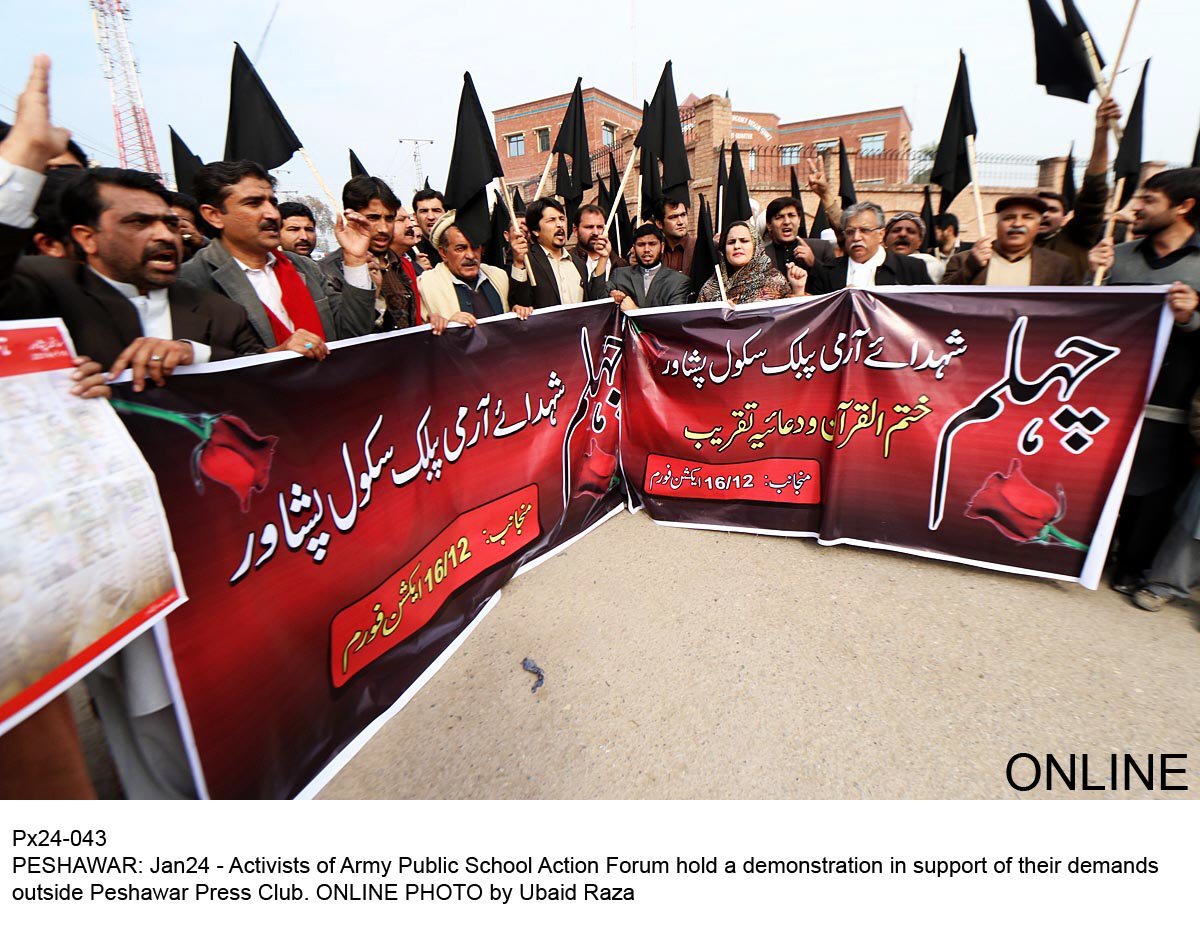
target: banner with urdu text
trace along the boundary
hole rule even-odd
[[[134,395],[126,384],[115,387],[114,402],[157,478],[182,573],[194,596],[169,619],[171,653],[208,795],[220,798],[289,797],[298,793],[370,723],[393,706],[519,568],[587,529],[621,504],[616,486],[620,343],[616,306],[606,302],[543,312],[527,323],[505,316],[437,337],[423,328],[339,344],[322,364],[278,355],[218,363],[175,375],[166,387]]]
[[[1160,364],[1171,324],[1162,288],[1130,287],[1097,292],[1081,289],[850,290],[810,299],[764,303],[730,310],[720,305],[653,311],[627,319],[621,461],[632,499],[659,521],[684,526],[817,537],[822,543],[848,542],[1097,585],[1151,380]]]

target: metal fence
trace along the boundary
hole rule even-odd
[[[839,156],[836,147],[828,151],[810,146],[774,145],[741,150],[741,159],[748,187],[752,191],[788,192],[793,168],[801,188],[805,190],[811,161],[823,161],[831,184],[836,184]],[[850,167],[857,189],[928,184],[935,154],[932,148],[858,152],[847,149]],[[1040,159],[1035,156],[983,152],[976,155],[981,187],[1035,188],[1039,186]],[[591,154],[593,178],[609,179],[611,154],[620,175],[633,150],[631,139],[611,147],[598,149]],[[525,199],[531,197],[538,184],[538,177],[521,181],[510,180],[508,184],[519,186]],[[552,167],[545,193],[554,193],[556,186],[556,169]],[[696,165],[694,144],[688,152],[694,169]],[[1078,179],[1082,169],[1077,162],[1076,173]]]

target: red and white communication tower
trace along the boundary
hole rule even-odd
[[[161,170],[150,125],[141,95],[137,65],[125,25],[130,16],[128,0],[90,0],[96,37],[103,72],[110,85],[117,148],[121,167],[137,169],[160,175]]]

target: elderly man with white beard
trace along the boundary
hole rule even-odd
[[[948,262],[941,283],[945,285],[1039,286],[1065,286],[1080,285],[1075,266],[1068,256],[1035,245],[1046,204],[1040,198],[1030,195],[1015,195],[1002,198],[996,203],[997,225],[996,236],[980,239],[970,250],[955,254]]]
[[[872,288],[878,286],[913,285],[931,285],[932,281],[923,261],[900,255],[883,247],[885,213],[879,205],[869,202],[861,202],[848,207],[843,216],[843,230],[846,253],[829,266],[815,267],[809,277],[807,287],[810,294],[817,295],[848,287],[857,288]]]

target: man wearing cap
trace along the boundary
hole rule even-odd
[[[456,210],[449,210],[440,218],[432,229],[431,240],[442,261],[418,277],[418,287],[423,315],[433,325],[433,334],[441,334],[449,322],[457,322],[473,328],[478,319],[513,311],[522,319],[528,318],[532,310],[524,306],[510,304],[508,275],[503,269],[481,263],[482,250],[456,223]],[[527,242],[518,231],[510,236],[510,245],[513,256],[513,272],[523,274],[527,255]]]
[[[996,203],[997,236],[980,239],[970,250],[955,254],[948,262],[941,283],[945,285],[1037,286],[1067,286],[1080,285],[1073,261],[1062,254],[1035,245],[1042,217],[1047,208],[1044,201],[1034,195],[1013,195],[1001,199]]]
[[[896,213],[889,221],[884,232],[884,246],[896,254],[924,262],[931,280],[936,284],[940,281],[945,269],[945,263],[934,256],[920,251],[926,239],[926,224],[919,215],[910,211]]]

